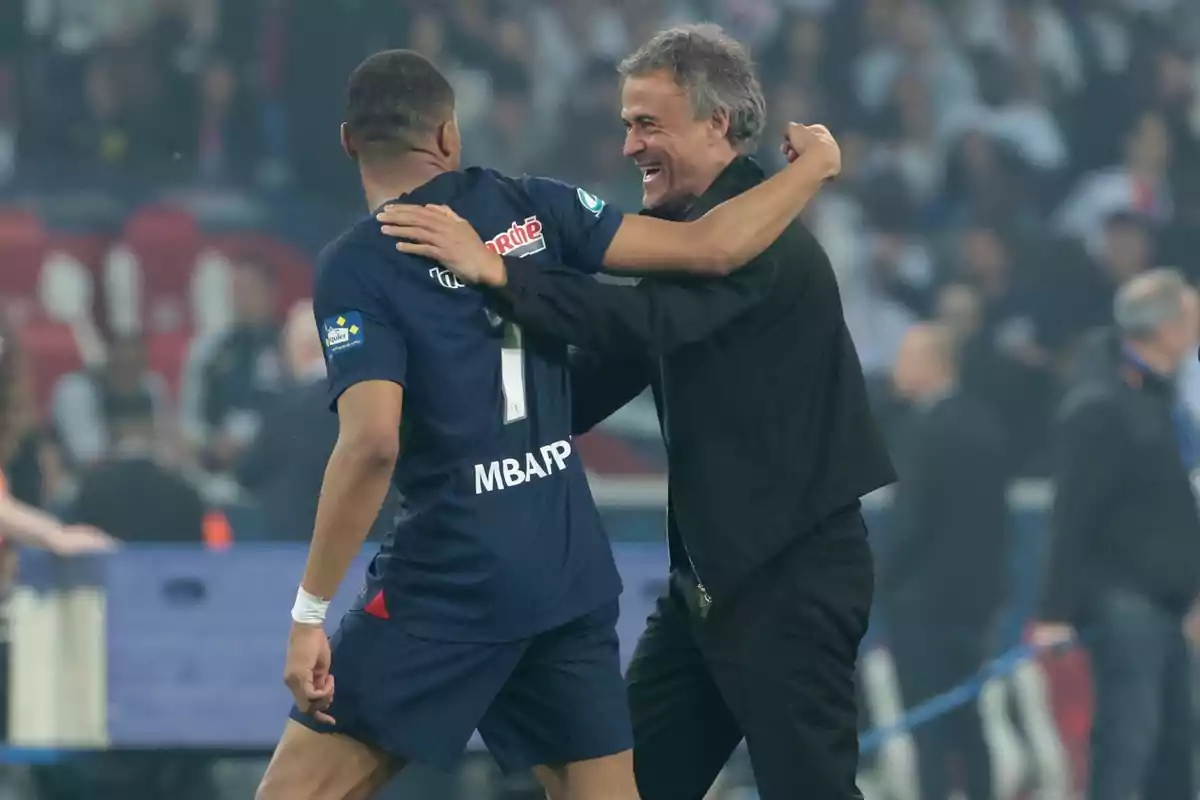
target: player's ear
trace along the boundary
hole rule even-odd
[[[339,134],[342,148],[349,158],[353,160],[357,160],[357,153],[352,144],[348,132],[345,121],[340,125]]]
[[[445,157],[455,163],[459,160],[462,148],[461,135],[455,118],[451,117],[448,121],[444,122],[439,126],[437,140],[439,152]]]

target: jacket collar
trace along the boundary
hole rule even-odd
[[[1123,375],[1125,382],[1134,388],[1146,390],[1156,394],[1172,396],[1176,390],[1176,380],[1175,376],[1161,374],[1152,369],[1129,348],[1123,344],[1119,344],[1119,355],[1124,366]]]
[[[663,210],[645,209],[641,213],[650,216],[680,221],[697,219],[724,201],[736,196],[765,180],[765,172],[755,159],[749,156],[737,156],[723,169],[705,192],[688,203]]]

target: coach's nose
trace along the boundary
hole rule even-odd
[[[633,157],[643,152],[646,148],[646,144],[643,138],[634,130],[628,130],[624,141],[623,154],[626,157]]]

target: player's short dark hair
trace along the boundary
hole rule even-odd
[[[425,57],[413,51],[396,49],[375,53],[360,64],[351,75],[348,86],[345,119],[348,139],[359,155],[398,155],[415,148],[440,125],[453,117],[455,100],[453,88],[438,68]]]

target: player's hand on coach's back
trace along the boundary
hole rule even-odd
[[[448,207],[439,205],[424,206],[398,204],[385,206],[375,217],[383,224],[382,233],[400,239],[396,246],[399,251],[437,261],[467,283],[500,286],[506,282],[506,270],[502,257],[488,248],[472,225]]]
[[[334,678],[331,672],[331,649],[322,625],[293,622],[288,643],[284,674],[284,681],[292,694],[297,708],[322,723],[333,724],[335,719],[327,713],[334,695]]]
[[[824,125],[803,125],[789,122],[781,148],[789,163],[803,157],[821,165],[827,179],[832,179],[839,175],[842,167],[840,147],[836,140]]]

